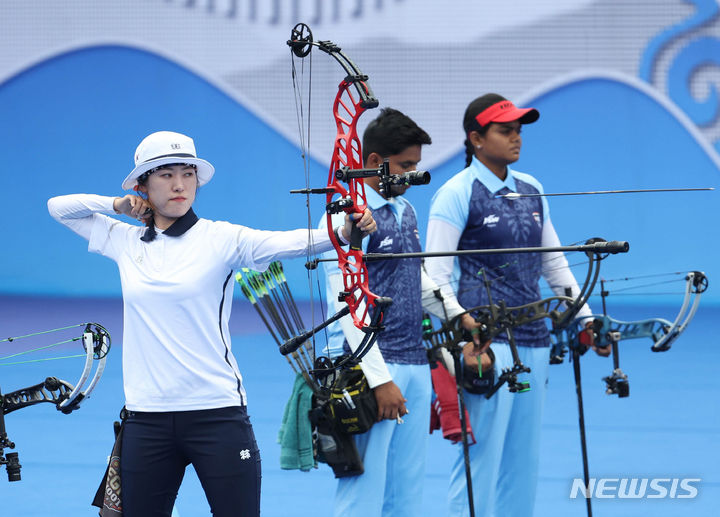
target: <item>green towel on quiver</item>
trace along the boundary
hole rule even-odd
[[[280,429],[278,433],[278,442],[281,446],[280,461],[281,468],[287,470],[298,469],[302,471],[308,471],[313,468],[317,467],[313,454],[312,429],[308,413],[311,409],[312,403],[312,391],[301,374],[297,374],[291,395],[286,405]]]

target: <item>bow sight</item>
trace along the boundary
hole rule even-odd
[[[379,177],[379,191],[384,197],[389,198],[395,195],[390,187],[397,186],[425,185],[430,183],[431,175],[429,171],[421,171],[415,170],[397,174],[391,174],[389,170],[389,160],[385,159],[380,167],[371,168],[352,169],[346,166],[335,172],[335,178],[346,183],[354,179],[363,179],[375,177]],[[347,198],[343,198],[329,203],[326,207],[326,212],[330,214],[336,214],[354,207],[352,200]],[[289,192],[293,194],[326,194],[334,190],[327,188],[295,189]]]
[[[346,182],[350,179],[355,178],[363,178],[379,177],[379,191],[386,199],[395,195],[390,187],[395,186],[425,185],[430,183],[431,177],[429,171],[419,171],[415,170],[397,174],[391,174],[389,168],[389,160],[385,158],[382,164],[379,168],[348,169],[348,166],[336,171],[335,175],[338,180]]]

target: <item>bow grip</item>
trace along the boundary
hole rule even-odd
[[[357,251],[362,250],[362,245],[363,233],[357,225],[355,220],[352,224],[350,240],[350,250]]]

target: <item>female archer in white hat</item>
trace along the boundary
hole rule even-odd
[[[135,168],[121,186],[143,194],[120,197],[80,194],[56,197],[48,200],[50,215],[89,241],[88,249],[116,261],[120,273],[124,305],[123,374],[127,416],[123,430],[121,469],[122,510],[125,517],[170,516],[187,464],[193,464],[215,517],[260,515],[260,458],[246,408],[246,396],[240,372],[232,352],[228,325],[233,291],[233,270],[243,267],[262,270],[273,260],[303,256],[308,252],[307,229],[282,232],[261,231],[235,224],[198,218],[191,208],[198,188],[213,178],[214,166],[197,157],[193,140],[185,135],[164,131],[151,134],[140,143],[135,154]],[[328,251],[332,246],[326,232],[314,230],[315,252]],[[365,234],[375,230],[375,223],[368,210],[355,223]],[[147,228],[119,221],[112,214],[120,214],[145,221]],[[352,224],[350,217],[336,231],[348,242]]]

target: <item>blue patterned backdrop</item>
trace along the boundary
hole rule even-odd
[[[219,173],[199,194],[196,211],[202,216],[268,229],[302,228],[308,219],[304,200],[287,193],[304,185],[285,36],[295,18],[317,19],[316,38],[348,42],[344,48],[368,74],[381,103],[403,109],[429,131],[435,143],[426,149],[423,165],[433,172],[433,182],[408,193],[417,210],[423,239],[429,201],[435,189],[463,166],[461,119],[463,107],[475,96],[493,89],[541,111],[540,122],[526,128],[523,155],[516,169],[536,175],[550,192],[628,188],[717,187],[719,182],[718,59],[720,52],[718,6],[714,1],[664,2],[665,10],[653,10],[647,3],[607,1],[555,7],[549,2],[529,3],[529,19],[494,27],[490,17],[474,26],[459,22],[456,32],[444,26],[420,40],[407,34],[424,28],[437,9],[434,3],[380,2],[331,3],[318,15],[315,2],[249,3],[240,10],[235,2],[148,2],[125,8],[113,3],[105,17],[96,3],[67,7],[68,24],[54,16],[52,3],[33,8],[22,2],[4,2],[0,19],[0,143],[7,186],[2,207],[4,252],[0,261],[0,294],[119,295],[119,281],[112,262],[87,253],[83,241],[50,219],[44,204],[53,195],[81,192],[122,195],[119,185],[131,167],[134,148],[147,133],[165,128],[194,136],[200,155],[214,163]],[[631,253],[607,260],[604,275],[628,275],[651,271],[704,269],[712,279],[718,275],[717,192],[551,198],[551,216],[564,244],[596,237],[630,241]],[[315,57],[312,135],[309,166],[312,187],[324,185],[333,132],[328,103],[343,74],[323,55]],[[299,297],[308,296],[302,260],[287,266]],[[43,25],[43,38],[28,40],[22,27]],[[312,204],[311,220],[317,221],[323,210],[320,198]],[[446,15],[451,17],[460,8],[450,1]],[[177,33],[163,34],[168,24],[177,24]],[[393,44],[387,35],[394,26],[397,34]],[[364,125],[374,117],[372,110],[364,115]],[[236,39],[243,44],[227,50]]]

